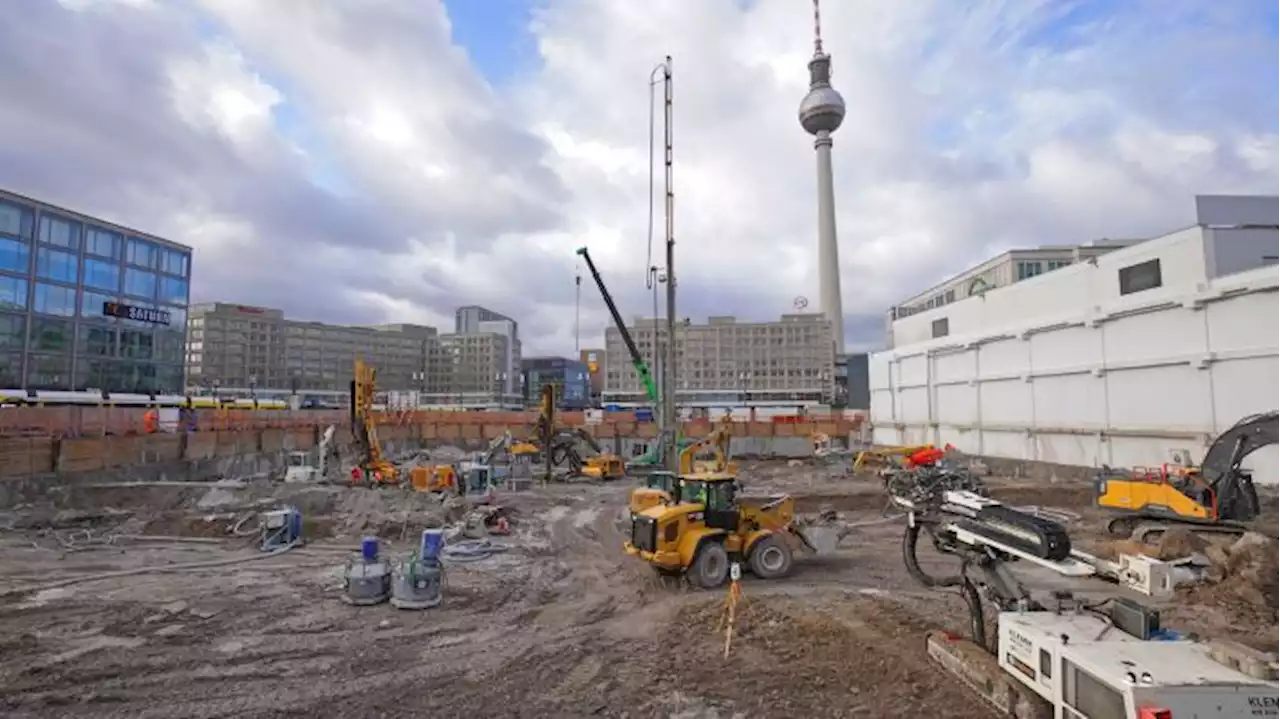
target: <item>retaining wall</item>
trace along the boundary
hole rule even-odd
[[[154,481],[204,481],[216,479],[266,477],[283,471],[289,452],[313,450],[319,444],[320,426],[86,437],[0,438],[0,506],[9,506],[53,487],[87,483]],[[525,425],[455,422],[435,424],[383,425],[376,430],[385,453],[392,457],[420,449],[449,446],[470,450],[480,449],[509,430],[516,438],[526,438],[530,429]],[[803,458],[812,455],[811,433],[822,432],[834,437],[849,436],[853,426],[850,421],[791,424],[734,423],[731,450],[735,457]],[[610,422],[586,426],[602,447],[626,458],[643,454],[657,435],[654,424],[629,422]],[[338,428],[334,440],[342,456],[350,458],[356,444],[349,428]],[[687,437],[705,437],[712,429],[710,422],[687,422],[682,429]]]

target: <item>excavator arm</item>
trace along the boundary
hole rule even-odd
[[[1249,521],[1261,513],[1258,498],[1250,477],[1239,468],[1243,460],[1258,449],[1278,443],[1278,411],[1271,411],[1243,418],[1217,438],[1207,451],[1199,469],[1199,479],[1211,489],[1216,499],[1218,519],[1230,521]]]

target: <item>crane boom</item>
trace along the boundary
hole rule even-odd
[[[639,351],[596,267],[590,256],[586,247],[581,247],[575,252],[583,257],[592,276],[631,356],[634,368],[641,382],[645,388],[648,399],[655,404],[658,400],[657,389],[650,370]]]

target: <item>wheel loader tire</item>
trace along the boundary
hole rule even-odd
[[[789,546],[776,535],[771,535],[759,539],[752,548],[748,563],[751,570],[756,576],[762,579],[775,579],[784,577],[790,573],[793,565],[793,555]]]
[[[694,585],[703,589],[714,589],[723,585],[728,578],[729,570],[728,555],[722,544],[714,541],[707,541],[699,550],[688,572],[688,576]]]

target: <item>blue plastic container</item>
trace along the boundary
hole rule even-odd
[[[371,563],[377,559],[379,552],[379,541],[377,537],[363,537],[361,543],[361,555],[364,560]]]
[[[293,507],[286,507],[289,512],[288,521],[288,541],[295,542],[301,540],[303,531],[302,524],[303,517],[301,512]]]
[[[438,559],[444,544],[444,535],[442,529],[427,529],[422,532],[420,544],[420,557],[423,559]]]

